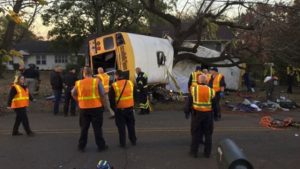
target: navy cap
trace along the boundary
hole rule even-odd
[[[202,66],[196,66],[196,70],[202,70],[201,67]]]
[[[210,71],[211,70],[218,72],[218,68],[216,67],[211,67]]]

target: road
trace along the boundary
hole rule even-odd
[[[103,131],[105,139],[109,147],[108,151],[102,152],[97,152],[92,130],[90,130],[89,138],[86,152],[82,153],[77,151],[77,145],[79,134],[78,116],[74,117],[53,116],[50,112],[44,111],[37,113],[30,113],[29,117],[32,129],[37,133],[35,137],[20,136],[14,137],[11,136],[11,131],[15,116],[13,112],[0,117],[0,160],[1,168],[14,169],[91,169],[95,168],[98,161],[102,159],[109,160],[116,169],[213,169],[217,169],[216,154],[216,148],[218,144],[222,139],[229,138],[233,139],[247,156],[254,166],[255,169],[274,169],[299,168],[300,150],[300,138],[294,135],[300,133],[299,129],[293,129],[275,130],[263,128],[259,126],[260,114],[234,113],[223,114],[223,119],[219,122],[215,123],[215,129],[213,137],[213,145],[214,151],[211,159],[206,159],[201,156],[197,159],[193,158],[188,155],[190,140],[190,120],[185,120],[182,111],[175,111],[155,111],[149,115],[136,115],[136,125],[138,141],[137,146],[133,147],[129,145],[127,149],[121,149],[118,145],[118,136],[114,121],[108,119],[108,113],[105,114]],[[274,115],[281,118],[289,116],[300,121],[300,112],[281,112]],[[22,126],[20,131],[24,133]]]

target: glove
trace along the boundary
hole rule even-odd
[[[224,98],[225,97],[224,92],[220,92],[220,98]]]

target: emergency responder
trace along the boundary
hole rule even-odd
[[[209,158],[211,153],[212,145],[213,122],[212,105],[212,99],[214,98],[215,94],[214,90],[207,85],[207,77],[204,75],[200,75],[198,78],[198,85],[191,87],[191,91],[188,98],[188,103],[185,108],[186,117],[188,117],[190,113],[192,114],[191,127],[192,140],[190,150],[190,155],[196,158],[198,153],[199,144],[202,142],[203,136],[205,137],[204,142],[204,157]]]
[[[209,69],[204,68],[203,70],[202,68],[202,72],[205,76],[206,75],[208,82],[207,80],[207,85],[211,77],[211,75],[208,70]]]
[[[274,98],[273,94],[275,89],[275,85],[276,85],[278,81],[278,77],[274,75],[270,76],[267,76],[264,80],[266,92],[266,100],[273,101],[274,101]]]
[[[11,87],[9,94],[7,106],[8,106],[8,109],[13,109],[16,113],[16,117],[13,129],[12,135],[15,136],[21,135],[23,134],[19,132],[19,127],[21,122],[28,136],[34,136],[34,134],[31,129],[29,123],[29,121],[27,115],[27,108],[29,105],[29,100],[33,100],[31,95],[29,92],[28,88],[24,85],[25,81],[25,77],[21,75],[16,78],[16,79],[14,83]]]
[[[198,85],[197,84],[197,78],[202,74],[201,67],[202,66],[196,66],[196,68],[194,72],[192,72],[192,74],[190,76],[188,83],[188,88],[190,91],[191,87]]]
[[[61,73],[62,73],[62,67],[58,65],[56,66],[55,66],[53,71],[51,72],[50,77],[50,83],[53,91],[54,99],[54,104],[53,111],[54,115],[57,115],[59,112],[59,106],[61,98],[63,86],[63,81]]]
[[[76,102],[72,96],[71,94],[71,90],[74,88],[75,84],[76,81],[78,80],[76,74],[76,70],[75,68],[71,68],[67,74],[65,75],[63,79],[64,83],[65,98],[64,105],[64,116],[68,116],[69,109],[70,107],[70,112],[71,116],[75,116],[76,108]]]
[[[113,83],[111,88],[109,92],[110,100],[112,108],[113,109],[115,110],[115,122],[118,129],[119,137],[119,143],[122,148],[126,148],[126,125],[127,127],[129,139],[130,140],[132,145],[136,145],[136,140],[137,140],[135,132],[135,121],[133,109],[134,103],[134,84],[129,80],[125,79],[122,71],[118,70],[115,74],[115,78],[117,81]]]
[[[98,151],[103,151],[108,148],[103,137],[102,129],[103,121],[103,113],[104,109],[102,103],[104,103],[102,100],[104,99],[105,95],[104,89],[99,79],[92,77],[92,69],[86,66],[83,70],[83,75],[84,79],[76,81],[75,86],[72,91],[72,95],[74,99],[78,101],[78,103],[80,110],[80,118],[81,132],[79,140],[78,149],[79,151],[84,152],[87,142],[88,134],[88,130],[91,122],[94,130],[95,140],[98,147]]]
[[[218,73],[218,69],[217,67],[213,67],[210,69],[211,77],[209,80],[209,84],[208,82],[209,87],[213,88],[216,93],[214,98],[212,102],[214,116],[214,120],[217,121],[221,119],[221,112],[220,103],[220,99],[224,97],[224,91],[226,86],[224,77],[222,74]]]
[[[287,93],[293,94],[292,93],[292,89],[295,73],[294,69],[290,64],[287,68],[287,85],[288,83]]]
[[[29,68],[24,70],[23,74],[25,78],[25,84],[26,84],[28,88],[30,93],[33,94],[38,94],[36,89],[38,88],[38,85],[40,81],[40,77],[39,72],[34,64],[29,64]]]
[[[109,85],[110,81],[110,76],[106,73],[105,73],[103,68],[101,67],[99,67],[98,70],[98,74],[96,76],[100,79],[105,91],[105,100],[107,107],[105,108],[109,111],[110,115],[110,119],[111,119],[115,117],[115,114],[113,110],[111,109],[109,99],[108,92],[109,94],[110,83]]]
[[[142,72],[141,68],[137,67],[136,69],[137,79],[136,77],[137,91],[137,98],[139,103],[140,113],[138,113],[142,115],[145,114],[149,114],[150,112],[150,107],[148,97],[148,78],[146,74],[147,73]]]

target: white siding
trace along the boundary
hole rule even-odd
[[[34,55],[26,56],[26,59],[24,60],[25,68],[28,68],[28,65],[31,64],[35,64],[39,69],[40,70],[52,70],[55,65],[59,65],[65,68],[68,63],[76,63],[77,59],[74,58],[74,56],[67,56],[68,58],[68,62],[66,63],[55,63],[55,54],[38,54]],[[46,64],[37,64],[37,55],[43,56],[42,55],[46,57]],[[22,58],[17,57],[13,57],[13,63],[18,64],[16,63],[20,63],[20,59]],[[8,70],[13,70],[13,65],[6,63],[6,66]],[[64,55],[63,53],[62,55]]]

